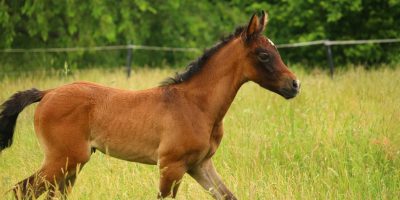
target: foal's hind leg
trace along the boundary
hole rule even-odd
[[[50,199],[55,197],[60,198],[64,198],[72,187],[76,177],[78,166],[82,167],[89,160],[91,153],[91,149],[89,139],[89,133],[87,107],[84,103],[80,104],[76,103],[72,104],[63,104],[63,106],[58,106],[60,101],[65,101],[62,99],[57,100],[56,95],[52,100],[57,102],[46,102],[46,98],[39,106],[35,114],[35,129],[40,143],[43,148],[45,156],[45,163],[43,168],[46,181],[50,183],[46,190],[49,190],[46,198]]]
[[[47,195],[47,199],[51,199],[55,198],[60,199],[66,199],[67,195],[70,193],[80,170],[83,166],[84,164],[79,163],[77,164],[69,165],[69,167],[67,168],[63,168],[62,172],[62,176],[54,180],[55,184],[51,185],[53,186],[49,188],[49,191]]]
[[[61,194],[65,196],[71,192],[76,180],[78,172],[78,170],[73,170],[75,171],[68,171],[72,174],[68,174],[64,179],[59,182],[59,187],[58,189]],[[78,168],[80,169],[81,167],[79,166]]]
[[[68,159],[60,159],[64,162],[46,162],[43,166],[39,171],[28,178],[18,183],[14,188],[14,192],[16,199],[35,199],[45,192],[48,191],[47,199],[52,199],[58,195],[57,191],[59,191],[60,198],[64,198],[72,186],[75,180],[76,176],[77,168],[80,164],[75,162],[69,163],[65,161]]]
[[[44,164],[40,170],[29,177],[20,182],[16,184],[14,188],[14,192],[16,199],[35,199],[37,198],[46,191],[51,189],[55,187],[57,179],[62,176],[62,170],[61,172],[62,166],[58,168],[59,165],[54,165]]]
[[[41,195],[42,193],[46,191],[48,186],[46,184],[44,177],[40,176],[41,172],[40,170],[39,172],[38,172],[23,180],[16,184],[13,189],[14,194],[16,199],[20,200],[27,199],[35,199]]]

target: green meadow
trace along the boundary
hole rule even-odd
[[[400,199],[400,67],[366,70],[361,67],[353,67],[349,69],[338,71],[332,80],[323,69],[307,71],[300,68],[293,69],[302,82],[302,88],[299,96],[291,100],[287,100],[252,83],[248,83],[242,86],[224,120],[225,134],[220,147],[213,159],[217,169],[226,184],[239,199]],[[73,200],[148,199],[157,199],[159,173],[157,167],[124,161],[96,152],[80,173],[69,199]],[[136,69],[130,79],[126,78],[123,70],[110,70],[92,69],[65,73],[57,73],[33,72],[14,77],[3,76],[0,80],[0,102],[4,101],[15,92],[35,87],[42,89],[52,88],[78,80],[91,81],[114,87],[136,90],[157,86],[162,80],[173,73],[174,69]],[[17,182],[29,176],[39,168],[44,157],[33,129],[33,115],[36,105],[32,105],[23,111],[18,119],[13,146],[0,153],[0,199],[13,199],[11,192],[7,192]],[[176,199],[212,199],[210,195],[189,176],[185,175]]]

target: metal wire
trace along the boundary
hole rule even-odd
[[[6,49],[1,49],[0,52],[5,53],[43,53],[47,52],[52,53],[64,52],[85,51],[98,51],[119,50],[130,49],[143,50],[162,51],[185,52],[197,52],[202,51],[198,48],[171,47],[156,46],[134,45],[113,45],[111,46],[104,46],[82,47],[78,47],[56,48],[36,48],[28,49],[22,48],[14,49],[10,48]],[[279,48],[291,48],[307,46],[320,45],[330,46],[341,45],[352,45],[367,44],[390,43],[396,43],[400,42],[400,39],[393,38],[395,39],[383,39],[361,40],[344,40],[340,41],[320,40],[314,41],[285,44],[275,45]]]

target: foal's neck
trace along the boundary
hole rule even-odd
[[[243,55],[241,48],[240,39],[235,39],[228,43],[212,56],[209,59],[198,73],[194,75],[189,80],[184,82],[179,85],[186,93],[189,100],[197,105],[209,118],[213,122],[218,123],[222,120],[234,99],[241,85],[245,82],[239,61]]]

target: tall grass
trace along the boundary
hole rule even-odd
[[[302,90],[300,95],[292,100],[288,101],[251,83],[243,85],[225,119],[225,134],[221,145],[213,159],[217,169],[230,189],[241,199],[400,199],[400,193],[400,69],[382,69],[366,71],[360,67],[340,72],[332,80],[323,72],[314,71],[306,74],[302,69],[295,70],[302,81]],[[118,160],[97,152],[91,156],[91,160],[82,170],[72,193],[69,199],[155,199],[158,189],[158,171],[156,167]],[[164,78],[172,73],[172,70],[143,69],[135,72],[131,79],[127,80],[122,71],[88,70],[54,77],[37,73],[17,79],[4,77],[0,82],[0,100],[3,101],[16,91],[26,89],[34,86],[42,89],[54,87],[77,80],[93,81],[111,86],[130,89],[141,89],[155,86]],[[12,195],[6,192],[17,182],[30,175],[40,166],[43,156],[33,130],[33,112],[35,106],[31,106],[20,115],[17,125],[14,145],[0,154],[0,199],[12,199]],[[211,199],[210,195],[188,176],[184,176],[177,199]]]

